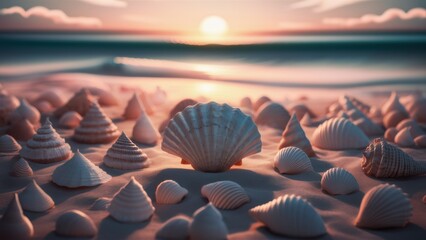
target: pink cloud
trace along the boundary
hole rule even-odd
[[[321,12],[331,10],[342,7],[350,5],[361,2],[370,1],[372,0],[299,0],[291,5],[291,7],[296,9],[301,8],[314,8],[315,13],[316,12]]]
[[[118,7],[122,8],[127,6],[127,2],[120,0],[79,0],[81,1],[89,3],[95,5],[107,7]]]

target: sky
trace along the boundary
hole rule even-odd
[[[221,17],[227,22],[229,30],[227,34],[274,33],[285,31],[321,31],[392,30],[415,30],[426,31],[426,0],[19,0],[15,1],[7,0],[0,0],[0,30],[26,30],[109,31],[171,32],[181,34],[199,34],[200,23],[207,17],[212,15]]]

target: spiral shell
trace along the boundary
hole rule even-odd
[[[57,219],[55,227],[55,231],[58,235],[69,237],[90,238],[95,236],[97,232],[97,229],[93,221],[89,216],[82,212],[78,210],[72,210],[64,213]]]
[[[135,119],[137,119],[143,111],[144,112],[145,112],[145,108],[143,105],[143,104],[135,92],[132,97],[128,102],[124,112],[123,115],[124,118],[128,120]]]
[[[64,128],[74,129],[75,128],[79,126],[82,119],[82,117],[78,112],[74,111],[69,111],[62,115],[62,116],[59,121],[59,125]]]
[[[312,168],[311,162],[309,158],[304,151],[296,147],[287,147],[278,151],[278,152],[274,158],[274,166],[280,173],[291,174],[296,174],[313,171],[313,166]]]
[[[190,220],[188,217],[182,216],[176,216],[166,221],[156,234],[156,238],[158,239],[171,240],[181,240],[188,239],[189,237],[189,230]]]
[[[359,185],[357,181],[353,175],[344,169],[339,167],[335,167],[330,169],[326,171],[322,177],[321,182],[321,188],[328,193],[333,195],[348,194],[359,190]]]
[[[19,177],[29,177],[33,175],[33,171],[29,165],[27,161],[22,158],[19,158],[13,165],[10,173],[12,176]]]
[[[0,239],[30,239],[34,234],[34,230],[33,226],[31,222],[23,213],[19,200],[18,194],[15,192],[13,199],[8,205],[0,221]]]
[[[55,116],[59,118],[60,117],[67,112],[72,111],[78,112],[81,116],[85,116],[86,114],[89,110],[92,104],[95,100],[94,96],[90,94],[90,93],[87,89],[83,88],[78,92],[70,99],[69,99],[67,103],[61,107],[55,110],[54,115]]]
[[[22,148],[19,144],[12,136],[6,134],[1,136],[0,137],[0,156],[2,156],[17,155],[21,149]]]
[[[29,184],[27,186],[23,191],[19,193],[20,202],[23,209],[27,211],[38,212],[44,212],[54,207],[55,205],[54,201],[52,199],[47,193],[42,190],[35,180],[31,180],[33,181]]]
[[[156,200],[157,203],[164,204],[174,204],[178,203],[188,194],[188,190],[182,187],[176,182],[172,180],[165,180],[158,185],[155,192]]]
[[[153,145],[156,144],[160,136],[159,132],[156,129],[150,119],[148,115],[144,112],[142,112],[136,122],[133,128],[132,135],[132,139],[137,142],[143,144],[149,145]]]
[[[90,210],[98,211],[101,210],[107,210],[110,204],[112,199],[110,198],[102,197],[97,199],[93,202],[93,203],[90,208]]]
[[[21,99],[20,102],[20,106],[17,108],[12,112],[11,113],[9,117],[11,122],[15,122],[23,120],[27,120],[33,125],[39,126],[40,122],[40,112],[33,106],[28,103],[25,99]]]
[[[293,114],[286,127],[282,134],[282,137],[278,148],[280,149],[291,146],[297,147],[305,152],[308,156],[312,157],[316,155],[312,148],[311,144],[309,140],[306,136],[305,133],[300,125],[298,120],[295,114]]]
[[[190,240],[208,240],[227,239],[228,230],[223,220],[221,213],[210,203],[196,211],[193,216],[193,220],[190,225],[189,230]]]
[[[203,186],[201,190],[202,196],[208,198],[211,203],[216,207],[220,209],[234,209],[238,208],[246,203],[250,201],[250,198],[244,189],[238,184],[232,181],[219,181],[217,182],[211,183]]]
[[[273,102],[268,102],[264,104],[256,111],[254,119],[257,125],[264,125],[269,127],[283,131],[284,129],[291,117],[288,111],[281,105],[277,103]]]
[[[414,147],[415,145],[415,143],[410,130],[411,127],[406,127],[398,132],[395,137],[394,140],[394,141],[398,146],[403,147]]]

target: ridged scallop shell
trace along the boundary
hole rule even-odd
[[[172,218],[171,218],[165,222],[161,228],[157,231],[156,235],[156,239],[173,240],[182,240],[189,239],[189,229],[190,221],[191,221],[188,217],[184,216],[176,216]]]
[[[398,123],[398,124],[396,127],[397,130],[400,131],[403,129],[407,127],[410,127],[410,132],[413,138],[415,138],[418,136],[426,134],[425,130],[424,132],[423,130],[417,122],[416,120],[412,119],[405,119]]]
[[[233,165],[239,162],[245,157],[261,151],[261,145],[260,134],[256,126],[251,118],[243,113],[238,108],[233,108],[226,104],[220,105],[214,102],[203,104],[199,104],[185,108],[182,112],[176,114],[167,127],[164,132],[163,140],[161,149],[169,153],[178,156],[192,165],[194,169],[207,172],[215,172],[226,171]]]
[[[223,220],[221,213],[210,203],[194,212],[192,222],[190,223],[189,230],[190,240],[208,240],[227,239],[228,231],[227,227]]]
[[[386,130],[384,135],[384,139],[390,142],[394,142],[395,141],[395,137],[398,133],[398,130],[396,128],[392,127]]]
[[[107,182],[111,180],[111,176],[94,164],[77,150],[73,157],[62,165],[57,167],[53,172],[52,179],[53,182],[58,185],[70,188],[85,187],[89,187],[99,185]]]
[[[13,198],[7,207],[0,221],[0,239],[30,239],[34,234],[34,230],[33,226],[31,222],[23,213],[19,200],[18,194],[15,193]]]
[[[383,121],[383,125],[386,127],[384,128],[396,127],[400,122],[409,117],[407,113],[403,112],[395,111],[391,111],[393,112],[390,112],[385,115],[384,116]]]
[[[94,96],[90,94],[90,92],[86,89],[84,88],[77,92],[71,99],[70,98],[66,104],[56,110],[55,110],[54,114],[56,117],[60,117],[67,112],[72,111],[78,112],[81,116],[85,116],[86,114],[89,110],[91,106],[92,102],[96,101],[95,100]]]
[[[36,133],[34,129],[34,125],[30,123],[31,122],[27,119],[23,119],[13,122],[12,124],[8,130],[8,134],[15,138],[16,140],[21,141],[27,141],[32,138],[32,136]]]
[[[108,211],[113,218],[121,222],[139,222],[147,220],[151,217],[154,212],[155,208],[152,204],[151,200],[145,191],[140,183],[136,181],[134,177],[132,176],[129,182],[124,186],[114,195],[109,207]]]
[[[97,228],[92,219],[88,215],[81,211],[77,210],[71,210],[64,213],[57,219],[55,227],[55,232],[59,235],[68,237],[89,238],[94,237],[97,233]]]
[[[309,158],[304,151],[296,147],[286,147],[278,151],[274,158],[274,167],[277,168],[280,173],[291,174],[296,174],[313,171],[313,166],[312,168],[311,162]]]
[[[143,105],[143,104],[135,92],[132,97],[128,102],[123,114],[123,117],[128,120],[135,119],[137,119],[143,111],[144,112],[145,112],[145,108]]]
[[[186,107],[196,105],[198,102],[192,99],[186,98],[188,99],[184,99],[179,102],[170,110],[168,119],[164,120],[161,124],[159,128],[159,132],[163,133],[165,128],[166,128],[171,118],[172,118],[179,112],[180,112],[186,108]]]
[[[409,199],[403,191],[394,185],[385,184],[381,184],[369,190],[365,195],[362,200],[358,215],[355,221],[355,226],[363,228],[379,229],[395,227],[404,227],[409,221],[412,215],[412,211],[413,209]]]
[[[422,148],[426,148],[426,135],[421,135],[417,137],[414,140],[415,143],[417,147]]]
[[[283,131],[284,129],[291,117],[288,111],[281,105],[277,103],[273,102],[269,102],[264,104],[256,111],[254,119],[255,119],[256,124],[260,125],[264,125],[269,127]]]
[[[11,173],[12,176],[19,177],[29,177],[33,175],[33,171],[29,165],[27,161],[22,158],[19,158],[13,165],[10,173]]]
[[[62,115],[62,116],[59,121],[59,125],[64,128],[74,129],[75,128],[79,126],[82,119],[82,117],[78,112],[74,111],[69,111]]]
[[[73,137],[75,141],[88,144],[103,143],[109,143],[113,141],[119,137],[120,133],[117,127],[111,120],[103,111],[97,103],[93,103],[89,110],[80,123],[80,126],[76,128]]]
[[[252,110],[253,108],[253,104],[250,98],[249,97],[245,97],[241,99],[240,103],[240,107],[243,108],[249,109]]]
[[[108,150],[103,160],[104,164],[109,167],[118,169],[127,170],[132,170],[145,168],[149,166],[151,162],[148,158],[146,154],[128,138],[126,134],[123,131],[121,135],[117,140]]]
[[[304,131],[300,125],[300,124],[295,114],[293,114],[286,127],[282,134],[282,137],[280,141],[278,149],[283,149],[281,148],[292,146],[297,147],[303,150],[307,155],[311,157],[315,156],[315,153],[312,148],[311,144],[309,140],[306,136]]]
[[[365,147],[368,145],[369,141],[368,137],[357,127],[348,120],[341,118],[334,118],[326,121],[319,126],[314,132],[312,136],[311,143],[315,146],[324,149],[334,150],[355,149],[360,149]]]
[[[344,169],[339,167],[335,167],[330,169],[326,171],[322,177],[321,182],[321,188],[328,193],[333,195],[348,194],[359,190],[359,185],[357,181],[353,175]]]
[[[6,134],[1,136],[0,137],[0,156],[15,155],[17,155],[21,149],[22,148],[19,144],[12,136]]]
[[[387,142],[379,138],[372,141],[369,145],[363,152],[363,157],[361,163],[362,169],[366,175],[380,178],[399,177],[405,177],[419,175],[426,173],[426,168],[416,161],[410,156],[406,153],[397,147],[387,143]]]
[[[299,196],[286,194],[287,195],[281,196],[269,202],[255,207],[249,210],[250,215],[267,226],[273,233],[291,237],[317,237],[326,233],[326,231],[322,218],[308,201]]]
[[[414,147],[415,145],[415,143],[412,135],[411,134],[411,130],[410,132],[411,127],[406,127],[398,132],[395,137],[394,140],[394,141],[398,146],[403,147]]]
[[[240,185],[235,182],[231,181],[219,181],[204,185],[201,189],[201,195],[206,198],[216,207],[220,209],[234,209],[238,208],[246,203],[250,202],[250,198],[244,189]]]
[[[132,135],[132,139],[137,142],[143,144],[150,145],[155,145],[160,137],[160,135],[158,131],[157,131],[148,115],[144,112],[142,112],[136,122],[133,128]]]
[[[69,159],[72,154],[70,146],[65,141],[56,131],[52,126],[52,123],[47,119],[42,127],[38,129],[36,134],[26,143],[20,152],[20,155],[25,159],[29,161],[40,163],[49,163],[56,162]]]
[[[97,199],[96,199],[92,205],[91,204],[90,210],[98,211],[101,210],[107,210],[110,204],[112,199],[110,198],[102,197]]]
[[[25,99],[21,99],[20,102],[20,106],[17,108],[12,112],[11,113],[9,117],[12,123],[26,119],[33,125],[39,126],[40,122],[40,112],[33,106],[28,103]]]
[[[156,200],[157,203],[164,204],[174,204],[178,203],[188,194],[188,190],[182,187],[176,182],[172,180],[165,180],[158,185],[155,192]]]
[[[29,183],[23,191],[19,193],[20,202],[23,209],[27,211],[36,212],[44,212],[54,207],[55,203],[49,195],[41,189],[41,188],[34,179],[33,179],[31,183]]]
[[[396,92],[392,92],[392,93],[387,101],[383,104],[381,109],[382,113],[382,115],[385,115],[393,111],[401,112],[405,112],[406,114],[406,110],[402,104],[400,103],[398,95],[397,96]]]
[[[256,111],[264,104],[268,102],[269,102],[273,101],[268,97],[266,96],[262,96],[253,103],[253,110]]]
[[[55,108],[62,106],[65,103],[61,96],[56,93],[55,91],[50,90],[41,94],[35,101],[36,102],[46,101],[52,106]]]

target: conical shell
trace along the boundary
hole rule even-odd
[[[415,145],[414,139],[413,138],[411,134],[411,127],[406,127],[398,132],[395,137],[394,140],[394,141],[398,146],[403,147],[409,148],[410,147],[414,147]]]
[[[365,147],[368,145],[369,141],[368,137],[357,127],[348,120],[341,118],[334,118],[326,121],[319,126],[313,133],[311,143],[315,146],[324,149],[334,150],[355,149],[360,149]]]
[[[263,125],[283,131],[284,129],[291,117],[288,111],[281,105],[277,103],[273,102],[269,102],[264,104],[256,111],[255,117],[255,121],[257,125]]]
[[[330,169],[326,171],[322,177],[321,182],[321,188],[328,193],[333,195],[348,194],[359,190],[359,185],[357,181],[353,175],[344,169],[339,167],[335,167]]]
[[[118,169],[127,170],[132,170],[145,168],[149,166],[151,161],[148,158],[146,154],[142,152],[142,150],[131,141],[123,131],[121,135],[117,140],[108,150],[103,160],[104,164],[109,167]]]
[[[33,171],[29,165],[27,161],[22,158],[18,158],[20,159],[18,160],[14,163],[10,172],[12,176],[19,177],[28,177],[33,175]]]
[[[40,163],[49,163],[56,162],[69,159],[72,154],[70,146],[65,141],[56,131],[52,126],[52,123],[47,119],[45,123],[42,127],[38,129],[36,134],[26,143],[20,152],[20,155],[26,160],[35,162]]]
[[[358,215],[355,221],[355,226],[363,228],[379,229],[395,227],[404,227],[409,221],[412,215],[412,205],[404,192],[399,188],[394,185],[385,184],[381,184],[369,190],[365,195],[362,200]]]
[[[250,201],[250,198],[244,189],[238,184],[232,181],[220,181],[212,183],[203,186],[201,190],[201,195],[209,200],[216,208],[223,209],[234,209],[238,208],[246,203]]]
[[[190,163],[195,170],[210,172],[216,172],[225,171],[235,164],[239,162],[245,157],[260,152],[261,148],[260,134],[256,126],[251,118],[240,111],[239,109],[233,108],[226,104],[220,105],[214,102],[203,104],[199,104],[186,108],[172,119],[164,132],[162,146],[162,150],[177,156]]]
[[[397,130],[400,131],[403,129],[407,127],[410,127],[410,132],[413,138],[415,138],[418,136],[426,134],[425,130],[424,132],[423,130],[417,122],[416,120],[412,119],[405,119],[398,123],[398,124],[396,127]]]
[[[253,110],[256,111],[264,104],[268,102],[272,101],[269,97],[265,96],[262,96],[253,103]]]
[[[62,106],[65,103],[61,96],[56,93],[55,91],[50,90],[41,94],[35,101],[36,102],[46,101],[52,106],[55,108]]]
[[[133,176],[130,181],[115,194],[108,209],[111,216],[115,219],[121,222],[139,222],[147,220],[151,217],[155,210],[154,206],[152,204],[151,200],[145,191],[140,183],[136,181]]]
[[[54,115],[59,118],[60,117],[67,112],[72,111],[78,112],[81,116],[85,116],[87,112],[88,112],[91,105],[95,100],[94,96],[90,94],[88,90],[83,88],[78,92],[70,99],[68,101],[66,104],[59,108],[54,112]]]
[[[273,233],[291,237],[317,237],[326,233],[326,231],[322,218],[308,201],[299,196],[286,194],[262,205],[257,206],[249,210],[250,215],[267,226]]]
[[[415,143],[418,148],[426,148],[426,135],[421,135],[417,137],[414,140]]]
[[[383,119],[383,125],[386,127],[384,128],[396,127],[400,122],[409,117],[407,113],[398,111],[392,111],[383,116],[385,117]]]
[[[45,192],[44,192],[34,179],[33,179],[31,183],[27,185],[27,186],[23,191],[19,193],[20,202],[23,209],[27,211],[36,212],[44,212],[54,207],[56,205],[55,204],[51,197]]]
[[[178,203],[188,194],[188,190],[182,187],[176,182],[172,180],[165,180],[158,185],[155,192],[156,200],[157,203],[164,204],[174,204]]]
[[[34,107],[28,103],[25,99],[21,99],[20,102],[20,106],[13,111],[9,116],[11,123],[23,120],[27,120],[33,125],[39,126],[40,122],[40,112]]]
[[[392,93],[389,98],[383,105],[381,109],[382,113],[382,115],[385,115],[393,111],[402,112],[406,113],[406,110],[402,104],[400,103],[398,95],[397,96],[396,92],[392,92]]]
[[[311,162],[309,158],[304,151],[296,147],[287,147],[280,149],[274,158],[274,166],[280,173],[291,174],[296,174],[313,171],[313,166],[312,168]]]
[[[128,120],[140,118],[139,117],[143,111],[144,112],[145,112],[145,108],[143,104],[135,92],[132,97],[128,102],[124,112],[123,115],[124,118]]]
[[[306,113],[302,118],[300,122],[300,124],[302,124],[304,126],[309,127],[314,126],[314,123],[310,115]]]
[[[117,139],[120,134],[117,127],[106,114],[105,114],[97,103],[93,103],[89,110],[80,123],[80,126],[76,128],[73,138],[75,141],[88,144],[105,143],[109,143]]]
[[[315,152],[313,150],[309,140],[306,136],[305,133],[300,125],[298,120],[295,114],[293,114],[286,127],[282,134],[282,136],[278,149],[283,149],[281,148],[292,146],[297,147],[303,150],[307,155],[311,157],[315,156]]]
[[[101,197],[101,198],[96,199],[92,205],[91,204],[90,210],[98,211],[101,210],[107,210],[110,204],[112,199],[110,198]]]
[[[132,135],[132,139],[137,142],[143,144],[149,145],[153,145],[156,144],[160,136],[159,132],[156,129],[150,119],[148,115],[144,112],[142,112],[136,122],[133,128]]]
[[[227,239],[228,230],[226,225],[223,220],[221,213],[210,203],[194,212],[193,216],[193,220],[190,225],[189,230],[190,240],[208,240]]]
[[[21,147],[19,144],[12,136],[6,134],[1,136],[0,137],[0,156],[13,155],[17,155],[21,149]]]
[[[176,216],[166,221],[156,234],[156,239],[173,240],[184,240],[189,239],[189,229],[190,221],[191,221],[188,217],[182,216]]]
[[[361,164],[362,169],[366,175],[381,178],[404,177],[419,175],[426,173],[426,168],[418,163],[413,158],[403,151],[397,147],[389,144],[385,141],[379,138],[372,141],[369,145],[363,152],[363,158]]]
[[[75,128],[79,126],[82,119],[82,117],[78,112],[74,111],[69,111],[62,115],[62,116],[59,121],[59,125],[64,128],[74,129]]]
[[[85,187],[89,187],[99,185],[107,182],[111,180],[111,176],[94,164],[77,150],[77,151],[71,159],[55,169],[52,176],[52,181],[57,185],[66,187],[70,188]]]
[[[241,99],[240,103],[240,107],[243,108],[249,109],[252,110],[253,108],[253,104],[250,98],[249,97],[245,97]]]
[[[32,138],[32,136],[36,133],[34,129],[34,127],[27,119],[23,119],[12,123],[12,124],[8,130],[8,134],[15,138],[16,140],[21,141],[27,141]]]
[[[57,219],[55,227],[55,232],[59,235],[69,237],[90,238],[94,237],[97,233],[97,228],[92,220],[89,216],[82,212],[78,210],[72,210],[64,213]]]
[[[390,142],[394,142],[395,141],[395,137],[398,133],[398,130],[396,128],[392,127],[386,130],[384,135],[384,139]]]
[[[15,192],[13,199],[8,205],[5,212],[0,220],[0,239],[30,239],[34,234],[34,230],[33,226],[31,222],[23,213],[19,200],[18,194]]]

